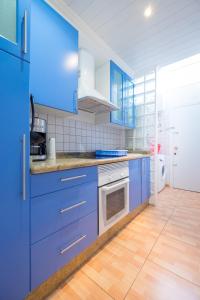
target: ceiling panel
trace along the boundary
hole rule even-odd
[[[77,14],[121,57],[126,63],[138,73],[143,72],[158,65],[161,66],[200,52],[200,0],[125,0],[64,0],[71,8]],[[143,15],[145,8],[150,2],[153,9],[153,14],[151,18],[145,19]]]

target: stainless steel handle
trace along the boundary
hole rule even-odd
[[[78,179],[85,177],[87,177],[87,175],[82,175],[73,177],[65,178],[61,178],[61,182],[65,182]]]
[[[81,206],[85,204],[87,201],[83,201],[74,205],[60,210],[60,212],[61,214],[69,211],[73,209]]]
[[[104,192],[112,190],[114,188],[120,187],[120,186],[124,184],[129,183],[129,179],[127,178],[128,179],[120,180],[119,183],[110,185],[108,187],[106,186],[102,187],[102,191]]]
[[[68,251],[83,240],[84,239],[88,236],[86,235],[84,235],[82,236],[67,247],[61,250],[60,251],[61,256],[62,255],[66,252]]]
[[[22,166],[22,194],[23,200],[26,200],[26,136],[27,135],[23,134],[22,145],[22,154],[23,158],[21,159],[23,159]]]
[[[23,50],[24,54],[26,54],[28,51],[28,13],[26,9],[24,12],[24,39],[23,43],[24,41]]]

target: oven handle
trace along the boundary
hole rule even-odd
[[[114,188],[120,187],[120,186],[124,184],[129,183],[129,178],[125,178],[127,179],[121,180],[117,183],[107,186],[105,186],[101,188],[103,192],[106,192],[112,190]]]

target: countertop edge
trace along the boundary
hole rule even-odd
[[[60,162],[59,164],[59,159],[57,160],[56,161],[54,165],[50,165],[50,164],[47,160],[47,165],[39,166],[33,166],[33,164],[30,168],[30,172],[32,176],[33,175],[48,173],[59,171],[63,171],[66,170],[79,168],[88,167],[113,163],[127,161],[134,160],[147,157],[151,157],[153,155],[149,154],[129,154],[128,156],[113,158],[108,158],[100,160],[101,159],[85,159],[81,158],[79,161],[77,157],[77,162],[72,161],[72,159],[70,163],[70,159],[66,159],[66,162]]]

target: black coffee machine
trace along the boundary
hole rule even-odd
[[[35,117],[35,114],[33,97],[31,94],[30,98],[31,108],[32,118],[31,116],[30,136],[30,154],[33,162],[34,161],[41,161],[46,160],[47,156],[47,150],[46,143],[47,139],[46,134],[46,120]]]

